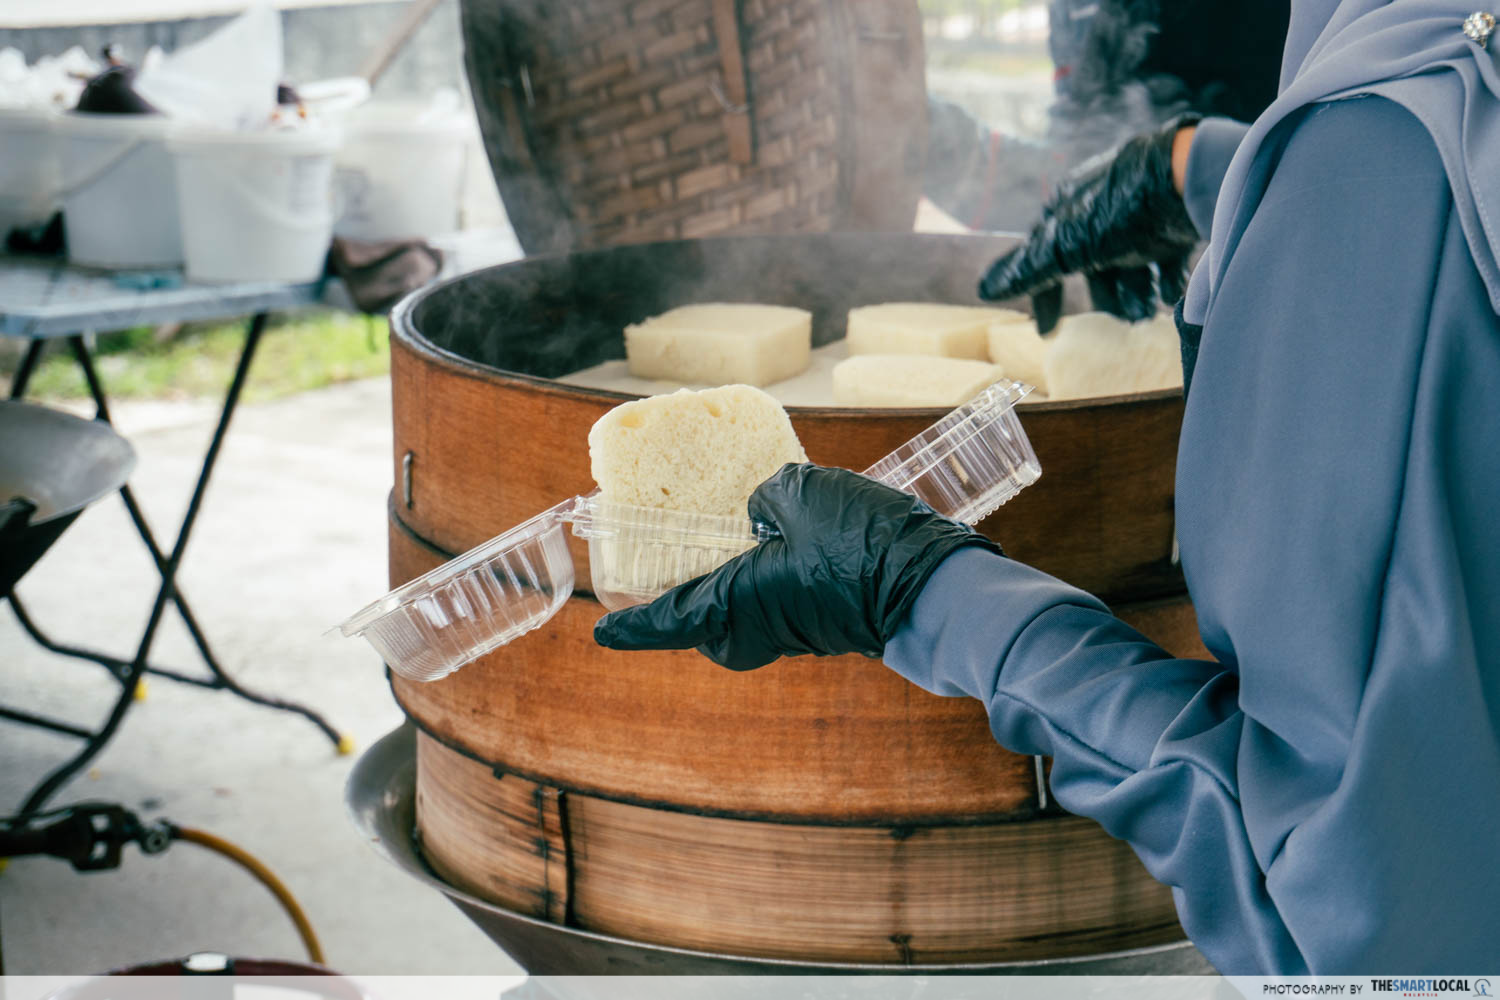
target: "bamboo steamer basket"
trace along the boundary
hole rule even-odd
[[[818,962],[905,965],[1043,960],[1148,947],[1182,939],[1167,889],[1152,881],[1126,846],[1049,804],[1038,763],[997,746],[980,703],[932,696],[862,656],[786,660],[750,674],[723,671],[691,651],[617,653],[594,646],[586,548],[571,539],[579,583],[572,599],[542,628],[433,684],[390,678],[397,701],[417,728],[416,819],[424,857],[447,883],[512,911],[575,928],[683,949]],[[390,504],[391,584],[402,583],[564,498],[592,489],[585,437],[594,420],[628,396],[560,384],[555,377],[623,354],[623,325],[688,301],[772,301],[811,309],[818,343],[839,338],[848,307],[884,300],[972,301],[973,276],[1014,241],[990,237],[818,234],[681,241],[539,257],[466,276],[415,295],[392,316],[396,485]],[[1173,554],[1172,495],[1181,394],[1166,392],[1104,400],[1023,404],[1022,418],[1045,472],[1041,481],[979,525],[1011,554],[1105,597],[1121,616],[1180,656],[1206,656]],[[861,469],[934,421],[939,410],[791,409],[791,419],[813,461]]]
[[[408,722],[369,747],[356,762],[346,784],[346,808],[364,840],[393,867],[448,898],[486,934],[533,976],[610,977],[607,981],[612,995],[618,995],[621,976],[725,977],[890,974],[893,970],[918,976],[911,989],[931,990],[927,976],[1064,975],[1205,975],[1215,971],[1202,955],[1186,941],[1100,954],[1010,962],[917,963],[894,969],[890,963],[833,963],[798,959],[757,957],[681,948],[588,930],[498,904],[439,878],[422,854],[414,831],[416,808],[416,732]],[[664,980],[657,978],[642,986],[660,994]],[[679,979],[687,996],[695,988],[691,979]],[[752,992],[763,989],[744,978],[737,980]]]
[[[463,0],[461,7],[467,72],[491,166],[520,242],[530,252],[715,234],[859,230],[911,230],[918,200],[927,139],[925,63],[920,14],[915,0],[569,0]]]

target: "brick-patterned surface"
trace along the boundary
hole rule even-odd
[[[827,0],[741,0],[740,15],[756,156],[747,166],[730,162],[722,94],[726,93],[710,0],[571,0],[565,13],[535,25],[529,73],[536,102],[528,110],[536,154],[560,188],[582,245],[753,232],[827,230],[837,221],[842,174],[853,166],[840,161],[839,132],[850,111],[839,88],[839,53],[848,44]]]

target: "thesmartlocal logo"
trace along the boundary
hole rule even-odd
[[[1487,997],[1491,996],[1489,980],[1473,980],[1458,978],[1391,978],[1391,979],[1371,979],[1371,991],[1377,993],[1398,993],[1408,997],[1436,997],[1441,995],[1468,997]]]

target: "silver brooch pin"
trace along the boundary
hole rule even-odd
[[[1494,14],[1486,12],[1474,12],[1466,19],[1463,25],[1463,33],[1482,48],[1487,48],[1488,42],[1497,29],[1497,19]]]

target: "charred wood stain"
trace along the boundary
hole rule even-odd
[[[908,860],[906,846],[915,831],[911,828],[892,828],[891,834],[893,841],[890,863],[888,902],[890,914],[890,926],[895,930],[888,938],[895,948],[898,959],[904,965],[912,964],[911,934],[907,931],[905,907]]]
[[[567,811],[567,796],[564,791],[546,786],[537,786],[532,793],[538,835],[533,838],[535,854],[543,862],[542,887],[536,892],[542,908],[537,915],[545,919],[567,926],[573,926],[573,869]]]

